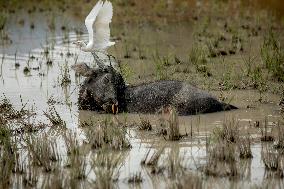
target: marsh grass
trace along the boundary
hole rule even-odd
[[[232,120],[224,120],[222,127],[218,127],[213,130],[213,135],[210,140],[206,146],[207,158],[206,164],[202,167],[202,171],[203,171],[205,175],[212,176],[226,176],[236,178],[240,176],[240,173],[238,169],[237,158],[238,157],[237,152],[237,147],[239,147],[240,153],[246,152],[245,150],[250,150],[243,146],[247,144],[242,144],[240,138],[239,128],[239,124],[237,120],[233,118]],[[244,147],[244,151],[243,150]]]
[[[207,159],[206,163],[202,168],[203,173],[208,176],[224,176],[235,177],[239,176],[239,173],[237,168],[236,151],[236,147],[234,144],[226,142],[222,143],[220,141],[220,143],[209,145],[208,149],[207,150]]]
[[[167,173],[167,176],[173,180],[178,179],[185,175],[185,168],[183,165],[185,162],[186,164],[184,156],[186,154],[180,155],[180,149],[178,148],[172,148],[167,154],[165,160],[166,158],[164,165],[162,166],[164,166]]]
[[[265,166],[266,173],[264,174],[268,177],[270,177],[283,178],[284,176],[283,157],[279,152],[278,152],[266,145],[266,146],[262,148],[261,154],[262,160]]]
[[[126,43],[125,48],[124,58],[127,59],[131,58],[131,52],[128,45]]]
[[[54,174],[49,174],[43,178],[42,184],[41,184],[40,188],[49,189],[56,189],[69,188],[76,187],[76,183],[75,185],[70,185],[73,184],[68,173],[67,175],[66,172],[63,170],[59,168],[57,168],[54,170]]]
[[[256,60],[257,56],[255,56],[251,55],[251,52],[249,52],[248,56],[244,57],[242,57],[243,61],[245,65],[246,70],[245,71],[247,76],[251,76],[252,72],[253,74],[253,69],[255,69],[256,64]]]
[[[239,121],[234,118],[230,120],[229,119],[224,121],[222,125],[222,127],[218,127],[213,130],[213,135],[217,141],[223,141],[235,143],[239,140]]]
[[[4,96],[1,100],[0,105],[0,113],[2,117],[3,118],[7,120],[14,120],[22,118],[27,115],[31,114],[31,111],[27,109],[26,108],[27,103],[24,104],[22,103],[22,106],[20,110],[16,110],[14,106],[12,104],[8,98],[7,99],[5,95]],[[22,102],[22,99],[20,99],[21,101]]]
[[[279,81],[284,81],[284,53],[282,49],[278,38],[277,38],[275,32],[274,34],[272,30],[269,30],[268,34],[265,36],[264,41],[261,48],[261,57],[264,64],[269,71],[272,75],[273,77]]]
[[[0,34],[1,44],[3,45],[7,44],[11,44],[12,42],[12,40],[10,38],[6,28],[7,25],[7,21],[9,17],[9,15],[7,11],[3,10],[2,12],[1,10],[0,17]]]
[[[152,130],[152,123],[151,125],[150,120],[145,117],[143,117],[139,115],[140,121],[140,123],[138,125],[139,130],[143,130],[150,131]]]
[[[68,65],[66,61],[63,67],[61,67],[61,72],[60,85],[62,86],[66,86],[70,84],[71,82],[70,70]]]
[[[23,186],[27,187],[28,188],[32,188],[36,187],[37,184],[39,180],[39,175],[40,171],[38,167],[34,167],[31,163],[28,163],[27,166],[27,171],[24,173],[22,183],[23,181]]]
[[[90,127],[85,127],[85,133],[89,144],[95,149],[104,148],[102,147],[107,147],[118,150],[126,149],[131,148],[131,145],[127,137],[127,133],[126,128],[120,126],[115,124],[113,121],[107,118],[97,125],[92,125],[92,123]]]
[[[127,180],[128,183],[133,184],[139,184],[143,182],[143,178],[141,172],[137,172],[139,173],[135,173],[131,175],[130,176]]]
[[[68,155],[73,154],[79,154],[79,152],[80,148],[77,134],[73,132],[68,130],[69,131],[64,132],[63,137],[64,142],[66,147],[66,150]]]
[[[179,123],[178,116],[177,112],[175,108],[171,108],[169,114],[170,118],[169,116],[168,126],[167,139],[172,141],[177,140],[179,140],[181,137],[179,129]]]
[[[200,65],[204,65],[207,64],[208,60],[207,59],[207,53],[205,49],[199,45],[198,44],[194,44],[189,54],[189,63],[190,63],[196,66]]]
[[[261,68],[262,67],[256,66],[253,70],[252,74],[251,75],[252,80],[254,88],[256,88],[258,90],[259,94],[259,101],[261,102],[263,101],[263,97],[264,91],[265,93],[268,89],[268,82],[267,82],[268,80],[263,73],[263,72]]]
[[[12,183],[12,175],[14,167],[15,161],[15,159],[10,157],[14,157],[14,153],[15,153],[11,139],[10,140],[10,137],[6,138],[2,145],[3,145],[0,152],[0,167],[1,171],[0,176],[0,184],[1,188],[9,188],[9,187]]]
[[[177,112],[175,108],[173,107],[167,107],[162,110],[162,116],[160,120],[160,129],[159,134],[162,134],[166,140],[175,141],[180,140],[181,136],[182,137],[179,130],[179,120]]]
[[[232,32],[231,41],[231,45],[230,50],[237,52],[242,51],[244,50],[243,39],[240,33],[241,32],[235,31]]]
[[[24,140],[27,146],[28,150],[29,156],[35,166],[41,166],[44,168],[45,172],[50,172],[54,170],[54,167],[53,162],[56,162],[60,160],[57,144],[55,140],[51,139],[45,134],[45,135],[40,136],[36,137],[32,135],[30,135],[24,138]]]
[[[277,122],[277,126],[276,127],[277,133],[275,137],[275,141],[274,146],[276,149],[282,149],[283,151],[284,147],[284,122],[280,120]]]
[[[254,158],[253,157],[251,149],[251,140],[250,136],[246,136],[246,137],[239,138],[239,141],[237,143],[239,150],[239,157],[242,159]]]
[[[7,13],[1,11],[0,18],[0,30],[2,33],[5,28],[7,20]]]
[[[91,166],[93,171],[94,171],[96,178],[94,182],[94,187],[99,189],[104,188],[113,188],[119,177],[119,171],[122,165],[123,154],[119,153],[114,153],[109,151],[105,149],[101,149],[103,150],[97,152],[93,158],[92,161]]]
[[[146,166],[146,167],[150,168],[151,175],[152,174],[158,174],[163,172],[164,168],[160,166],[159,165],[158,163],[161,157],[165,150],[165,146],[161,146],[163,147],[160,147],[152,153],[151,154],[151,149],[149,149],[140,163],[142,166]]]
[[[265,117],[264,126],[264,128],[261,128],[261,141],[274,141],[274,136],[271,129],[268,127],[268,119],[269,118]]]
[[[70,154],[69,153],[68,160],[68,167],[71,168],[70,173],[70,178],[72,179],[83,180],[87,178],[88,174],[86,170],[87,168],[87,163],[86,156],[79,153],[74,152]]]
[[[173,189],[183,188],[194,189],[200,189],[205,188],[202,186],[204,186],[202,177],[197,174],[191,173],[186,173],[186,174],[179,178],[175,180],[169,182],[168,188]]]
[[[156,77],[158,80],[163,80],[168,79],[167,66],[168,68],[171,64],[171,55],[161,56],[158,50],[156,49],[157,50],[153,53],[152,58],[154,62],[155,67],[155,71]]]
[[[45,117],[46,116],[53,126],[53,127],[58,128],[66,129],[66,123],[61,117],[57,111],[56,112],[55,106],[50,106],[48,111],[44,112]]]
[[[165,147],[162,147],[160,148],[153,153],[151,155],[151,149],[148,149],[148,150],[145,155],[143,159],[142,159],[140,163],[141,165],[152,166],[157,166],[158,164],[159,159],[162,154],[164,151]]]

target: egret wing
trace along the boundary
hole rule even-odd
[[[94,45],[96,49],[102,49],[113,44],[114,44],[114,42],[110,42],[110,31],[109,24],[111,21],[113,14],[113,9],[112,4],[108,1],[106,1],[103,5],[98,14],[97,15],[95,22],[93,24],[93,28],[94,34],[93,38],[94,42]]]
[[[93,25],[94,25],[96,18],[100,11],[100,10],[103,6],[103,2],[100,0],[99,0],[88,15],[85,20],[85,24],[89,35],[89,42],[93,41],[94,35]]]

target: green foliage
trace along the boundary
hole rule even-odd
[[[127,64],[120,64],[120,70],[122,74],[124,79],[127,80],[129,80],[134,74],[134,72],[131,67]]]

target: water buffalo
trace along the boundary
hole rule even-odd
[[[107,113],[117,113],[117,111],[121,112],[142,113],[155,113],[168,106],[174,106],[179,114],[180,115],[189,115],[203,113],[207,113],[228,110],[237,109],[235,106],[218,101],[217,99],[208,93],[189,84],[184,82],[167,80],[161,81],[157,81],[145,84],[141,84],[136,86],[126,86],[123,78],[120,73],[111,66],[106,66],[103,68],[90,69],[86,64],[77,64],[72,67],[76,73],[85,76],[86,79],[81,86],[79,93],[79,97],[78,101],[79,109],[99,111]]]

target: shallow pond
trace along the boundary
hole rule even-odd
[[[68,31],[56,30],[52,34],[48,33],[44,21],[44,16],[40,14],[36,15],[38,19],[32,19],[36,29],[30,29],[31,18],[24,13],[20,13],[9,20],[9,31],[13,44],[0,46],[1,53],[0,72],[0,93],[5,95],[18,109],[27,103],[27,108],[32,108],[38,115],[30,117],[30,122],[49,122],[44,113],[52,104],[61,117],[66,122],[67,128],[79,134],[79,138],[84,142],[84,127],[79,126],[86,123],[97,124],[107,118],[116,123],[126,125],[127,135],[132,149],[112,152],[120,156],[121,166],[119,170],[119,177],[115,186],[121,188],[131,188],[135,187],[148,188],[168,188],[172,184],[166,173],[160,174],[152,174],[150,168],[140,164],[150,149],[150,154],[164,147],[164,152],[159,159],[159,163],[162,167],[168,164],[168,154],[175,156],[181,163],[185,171],[191,174],[195,174],[202,179],[203,187],[208,188],[236,188],[261,187],[283,188],[283,179],[267,177],[267,173],[262,158],[263,145],[259,140],[264,124],[269,129],[276,127],[277,123],[281,118],[279,103],[280,96],[275,94],[267,93],[263,95],[264,102],[259,102],[259,91],[252,90],[211,91],[216,97],[223,95],[239,108],[238,110],[190,116],[179,116],[179,131],[183,137],[178,141],[169,141],[153,131],[141,131],[137,127],[140,123],[140,117],[149,120],[153,128],[158,128],[164,115],[147,115],[129,114],[107,115],[86,111],[78,111],[77,102],[79,88],[84,79],[76,76],[70,68],[74,63],[86,62],[90,65],[95,65],[91,54],[82,52],[70,43],[79,39],[87,39],[87,36]],[[249,132],[252,139],[251,146],[253,158],[248,160],[237,159],[236,163],[241,176],[233,179],[226,176],[204,176],[201,170],[208,160],[207,141],[216,127],[221,127],[226,120],[237,120],[241,135],[245,135]],[[115,29],[118,34],[133,27],[133,34],[143,47],[143,54],[150,54],[145,51],[154,51],[158,48],[161,54],[174,54],[185,58],[193,41],[192,35],[193,30],[191,25],[178,25],[166,26],[159,29],[149,26],[138,31],[134,26]],[[127,51],[123,40],[121,40],[109,51],[116,57],[135,71],[129,72],[130,83],[142,77],[144,82],[151,79],[155,73],[151,57],[139,58],[141,52],[131,49],[132,55],[130,59],[124,58]],[[135,185],[128,183],[129,176],[140,173],[143,179],[141,184]],[[20,17],[25,18],[26,22],[24,26],[13,24]],[[87,177],[90,181],[96,177],[92,171]],[[232,59],[238,58],[237,54]],[[78,23],[72,23],[75,27]],[[130,45],[132,49],[136,45]],[[81,185],[82,189],[87,186]],[[260,126],[255,126],[259,122]]]

